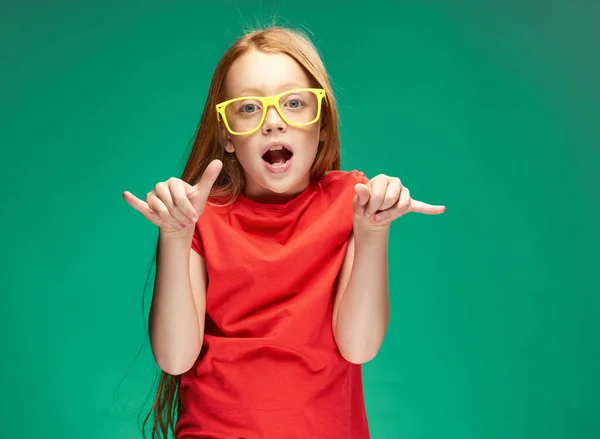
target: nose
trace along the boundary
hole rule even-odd
[[[271,106],[272,107],[267,108],[267,112],[264,123],[262,129],[263,133],[268,134],[272,133],[274,131],[285,132],[287,128],[287,125],[280,116],[275,108]]]

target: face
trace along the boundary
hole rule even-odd
[[[247,198],[262,202],[273,203],[282,203],[288,201],[308,186],[310,171],[317,153],[319,142],[324,140],[326,133],[321,124],[320,120],[313,124],[299,127],[286,124],[274,107],[268,107],[263,125],[254,133],[246,135],[232,135],[222,126],[223,143],[227,152],[235,154],[244,171],[246,182],[244,194]],[[297,88],[307,88],[312,86],[310,79],[298,63],[288,55],[279,53],[264,53],[254,49],[243,54],[232,64],[225,80],[225,88],[228,99],[245,96],[269,96]],[[283,151],[266,153],[267,149],[282,149],[288,149]],[[277,162],[273,163],[275,157]]]

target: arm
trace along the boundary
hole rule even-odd
[[[154,289],[148,324],[151,347],[156,362],[162,370],[172,375],[179,375],[190,369],[197,359],[201,349],[204,335],[204,323],[206,307],[206,294],[207,276],[204,260],[191,246],[198,218],[204,211],[212,187],[222,168],[222,162],[214,159],[206,168],[197,184],[191,185],[178,178],[171,178],[164,182],[159,182],[143,201],[126,190],[123,194],[125,200],[151,222],[159,227],[159,236],[157,252],[157,264]]]
[[[408,189],[403,187],[399,179],[380,175],[365,183],[355,185],[356,196],[353,201],[354,216],[353,221],[353,236],[350,240],[345,259],[340,273],[332,320],[334,337],[341,355],[349,361],[355,363],[364,363],[374,358],[381,347],[389,322],[390,310],[388,290],[388,245],[390,225],[392,221],[409,212],[415,212],[427,214],[440,214],[446,211],[444,206],[435,206],[411,199]]]
[[[388,326],[390,311],[388,288],[388,245],[389,227],[380,231],[370,232],[355,231],[355,235],[351,237],[340,276],[333,314],[333,330],[335,339],[341,354],[348,361],[359,364],[369,361],[375,357],[383,342]]]
[[[190,250],[191,238],[189,232],[182,236],[169,236],[170,234],[160,234],[154,292],[149,317],[149,327],[150,341],[155,359],[160,368],[171,375],[180,375],[192,367],[200,352],[203,340],[206,303],[206,271],[203,258],[194,250]]]

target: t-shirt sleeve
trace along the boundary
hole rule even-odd
[[[200,234],[198,224],[196,224],[194,230],[191,246],[191,248],[197,252],[200,256],[204,257],[204,250],[203,245]]]
[[[354,170],[353,172],[352,170],[352,174],[355,179],[355,183],[354,184],[360,183],[363,184],[367,184],[369,180],[363,172],[358,170]]]
[[[358,171],[358,173],[359,183],[363,184],[367,184],[369,182],[369,178],[362,172]]]

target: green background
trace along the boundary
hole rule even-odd
[[[122,200],[123,189],[142,197],[156,182],[179,175],[204,103],[212,69],[225,49],[244,29],[271,22],[309,29],[322,54],[339,99],[344,170],[359,168],[371,177],[379,173],[399,176],[416,199],[448,206],[444,216],[407,215],[394,223],[390,250],[392,322],[380,356],[364,366],[366,400],[373,438],[434,439],[588,439],[600,437],[600,217],[599,2],[546,1],[358,2],[316,1],[57,1],[2,2],[0,9],[0,129],[2,191],[1,312],[1,436],[8,438],[139,438],[138,416],[149,406],[156,372],[147,342],[141,300],[156,241],[156,228]],[[146,313],[151,289],[146,288]]]

